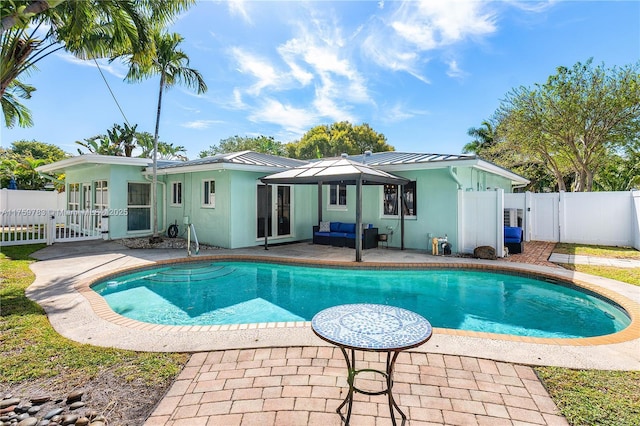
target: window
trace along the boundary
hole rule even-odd
[[[400,187],[396,185],[383,185],[383,216],[398,216],[399,214],[398,206],[400,197],[398,196]],[[404,215],[409,216],[417,216],[417,197],[416,182],[414,181],[404,185]]]
[[[347,186],[342,184],[338,185],[333,184],[329,186],[329,208],[346,210],[347,202]]]
[[[204,180],[203,183],[203,201],[202,203],[203,207],[208,207],[215,208],[215,180]]]
[[[398,214],[397,205],[398,191],[398,187],[395,185],[389,185],[387,184],[383,186],[383,215],[392,216]]]
[[[404,214],[408,216],[417,216],[417,197],[416,182],[412,181],[404,185],[404,202],[405,210]]]
[[[171,201],[171,205],[175,205],[178,206],[182,204],[182,182],[172,182],[171,189],[172,187]]]
[[[151,224],[150,184],[148,183],[129,183],[127,196],[128,200],[127,221],[127,231],[136,231],[151,230]]]
[[[68,210],[71,211],[76,212],[80,210],[80,183],[70,183],[68,186]],[[71,213],[69,217],[70,224],[79,224],[79,216],[75,213]]]
[[[102,212],[108,208],[108,186],[107,181],[95,181],[94,184],[94,210]],[[93,215],[95,228],[100,229],[102,225],[101,220],[101,215]]]
[[[102,211],[108,208],[108,185],[107,181],[96,181],[94,184],[94,210]]]

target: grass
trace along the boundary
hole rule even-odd
[[[563,243],[557,243],[554,251],[555,253],[575,255],[584,255],[602,257],[606,257],[626,259],[636,259],[640,260],[640,251],[627,247],[617,247],[594,245],[583,245]]]
[[[623,426],[640,425],[640,372],[588,370],[576,370],[554,367],[535,367],[536,371],[556,404],[571,425],[575,426],[600,425]],[[605,257],[640,259],[640,252],[632,249],[624,248],[567,244],[557,244],[554,252],[569,254],[581,254]],[[640,286],[640,268],[627,269],[584,265],[561,265],[565,268],[594,275],[606,277]]]
[[[28,265],[34,261],[29,255],[44,245],[25,246],[3,247],[0,256],[0,275],[2,279],[0,289],[0,377],[0,384],[5,385],[15,384],[37,379],[64,377],[64,380],[81,384],[90,380],[106,369],[112,369],[120,377],[127,381],[138,380],[150,386],[160,386],[175,377],[181,370],[188,357],[188,354],[166,353],[148,353],[98,347],[74,342],[59,335],[51,326],[43,310],[25,296],[25,290],[35,279]]]
[[[571,264],[560,264],[563,268],[575,271],[608,278],[634,285],[640,286],[640,268],[621,268],[602,266],[589,265]]]

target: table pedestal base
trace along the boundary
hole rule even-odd
[[[396,351],[391,351],[387,352],[386,371],[382,371],[373,369],[362,369],[358,370],[356,367],[355,350],[351,349],[351,357],[349,357],[346,350],[342,347],[340,347],[347,364],[348,374],[347,380],[349,387],[347,395],[336,411],[340,416],[345,425],[349,425],[350,418],[352,410],[354,392],[372,396],[386,394],[388,397],[388,402],[392,424],[396,426],[394,407],[402,417],[402,426],[406,421],[406,416],[399,407],[393,397],[392,389],[393,385],[393,369],[397,358],[400,352]],[[385,377],[386,385],[386,389],[373,392],[360,389],[355,386],[355,379],[357,374],[363,372],[371,372],[380,374]],[[342,414],[341,410],[346,404],[347,410],[346,416]]]

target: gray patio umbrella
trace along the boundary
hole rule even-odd
[[[318,220],[322,221],[322,195],[321,186],[326,184],[356,185],[356,230],[360,230],[362,225],[362,185],[382,185],[386,184],[403,185],[409,182],[409,180],[371,167],[363,163],[356,162],[345,157],[338,159],[328,159],[306,164],[264,177],[260,180],[266,184],[318,184]],[[356,261],[361,262],[362,242],[361,238],[356,238]],[[265,234],[265,248],[267,243]]]

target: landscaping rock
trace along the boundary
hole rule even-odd
[[[84,390],[76,390],[72,392],[67,396],[66,401],[67,404],[71,404],[77,401],[80,401],[84,393]]]
[[[496,252],[494,248],[490,246],[479,246],[474,249],[474,256],[475,258],[491,260],[495,260],[496,258]]]
[[[66,398],[62,397],[54,399],[50,396],[41,395],[32,397],[18,398],[7,394],[0,402],[0,425],[1,426],[107,426],[107,419],[96,410],[80,410],[88,404],[81,400],[86,390],[77,390],[68,394]],[[41,411],[46,414],[37,415]]]
[[[36,426],[38,423],[38,419],[35,417],[27,417],[19,422],[18,425],[19,426]]]
[[[20,403],[20,399],[18,398],[7,398],[9,399],[4,399],[0,401],[0,409],[3,409],[12,406],[16,406]]]

